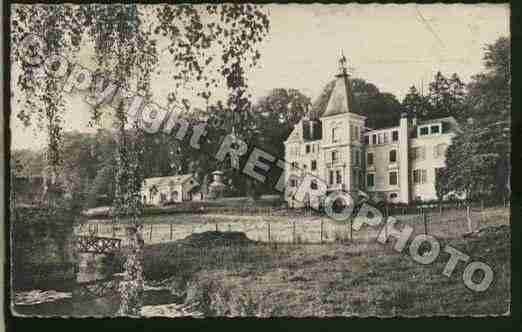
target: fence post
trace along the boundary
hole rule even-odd
[[[295,245],[296,241],[296,229],[295,220],[293,220],[293,242]]]
[[[466,215],[468,227],[469,233],[472,233],[473,229],[472,228],[472,222],[470,212],[470,208],[469,203],[466,208]]]
[[[173,226],[171,221],[170,226],[170,240],[174,239],[173,238]]]
[[[484,202],[484,200],[481,200],[481,217],[483,223],[485,220]]]
[[[321,243],[323,243],[323,218],[321,218]]]
[[[350,218],[350,241],[353,242],[353,221],[354,217],[352,215]]]

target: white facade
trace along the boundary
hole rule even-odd
[[[145,204],[155,205],[159,205],[171,202],[180,202],[190,200],[192,200],[192,190],[199,185],[192,173],[183,175],[149,178],[145,179],[142,187],[141,196]]]
[[[298,207],[309,204],[314,205],[318,203],[305,198],[304,202],[294,199],[294,195],[305,174],[311,174],[327,184],[327,191],[342,190],[352,192],[359,189],[367,192],[379,199],[395,202],[408,203],[413,200],[430,200],[438,198],[435,191],[435,173],[437,168],[445,167],[445,153],[457,128],[456,121],[451,117],[438,119],[417,123],[416,119],[408,119],[404,114],[396,127],[373,130],[364,126],[366,117],[353,112],[351,86],[348,75],[344,69],[341,74],[337,75],[337,81],[325,111],[319,119],[309,115],[299,122],[285,142],[285,179],[287,184],[285,197],[291,207]]]

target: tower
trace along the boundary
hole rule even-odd
[[[332,191],[337,190],[353,191],[362,187],[364,180],[364,174],[362,165],[363,149],[361,138],[366,118],[356,113],[353,106],[353,94],[349,75],[347,69],[348,61],[342,52],[338,64],[338,73],[336,77],[335,85],[330,96],[326,109],[321,118],[323,132],[322,133],[322,149],[324,164],[324,178],[327,182],[328,190]]]

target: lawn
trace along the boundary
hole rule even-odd
[[[365,227],[357,231],[350,232],[350,226],[344,222],[337,222],[331,219],[314,215],[301,215],[293,216],[281,215],[279,211],[273,214],[267,212],[256,215],[212,214],[189,214],[155,215],[144,216],[142,220],[144,224],[143,236],[146,244],[160,243],[179,240],[193,233],[199,233],[207,231],[236,231],[243,232],[251,239],[257,241],[287,243],[309,243],[346,242],[352,240],[370,240],[376,238],[378,229]],[[427,226],[428,234],[441,237],[451,237],[460,236],[468,232],[468,228],[464,210],[445,211],[441,216],[438,212],[428,213]],[[492,225],[509,223],[509,210],[502,208],[488,208],[482,213],[474,210],[471,215],[474,229]],[[124,231],[121,225],[117,225],[113,233],[113,224],[108,220],[101,219],[97,220],[91,219],[88,224],[81,227],[76,227],[76,234],[88,234],[89,228],[93,230],[97,229],[99,236],[117,237],[124,238]],[[396,215],[395,217],[414,228],[416,234],[425,232],[424,220],[418,215]]]

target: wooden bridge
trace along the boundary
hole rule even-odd
[[[115,238],[101,237],[82,235],[76,237],[76,249],[81,253],[107,254],[116,252],[120,250],[121,246],[121,239]]]

